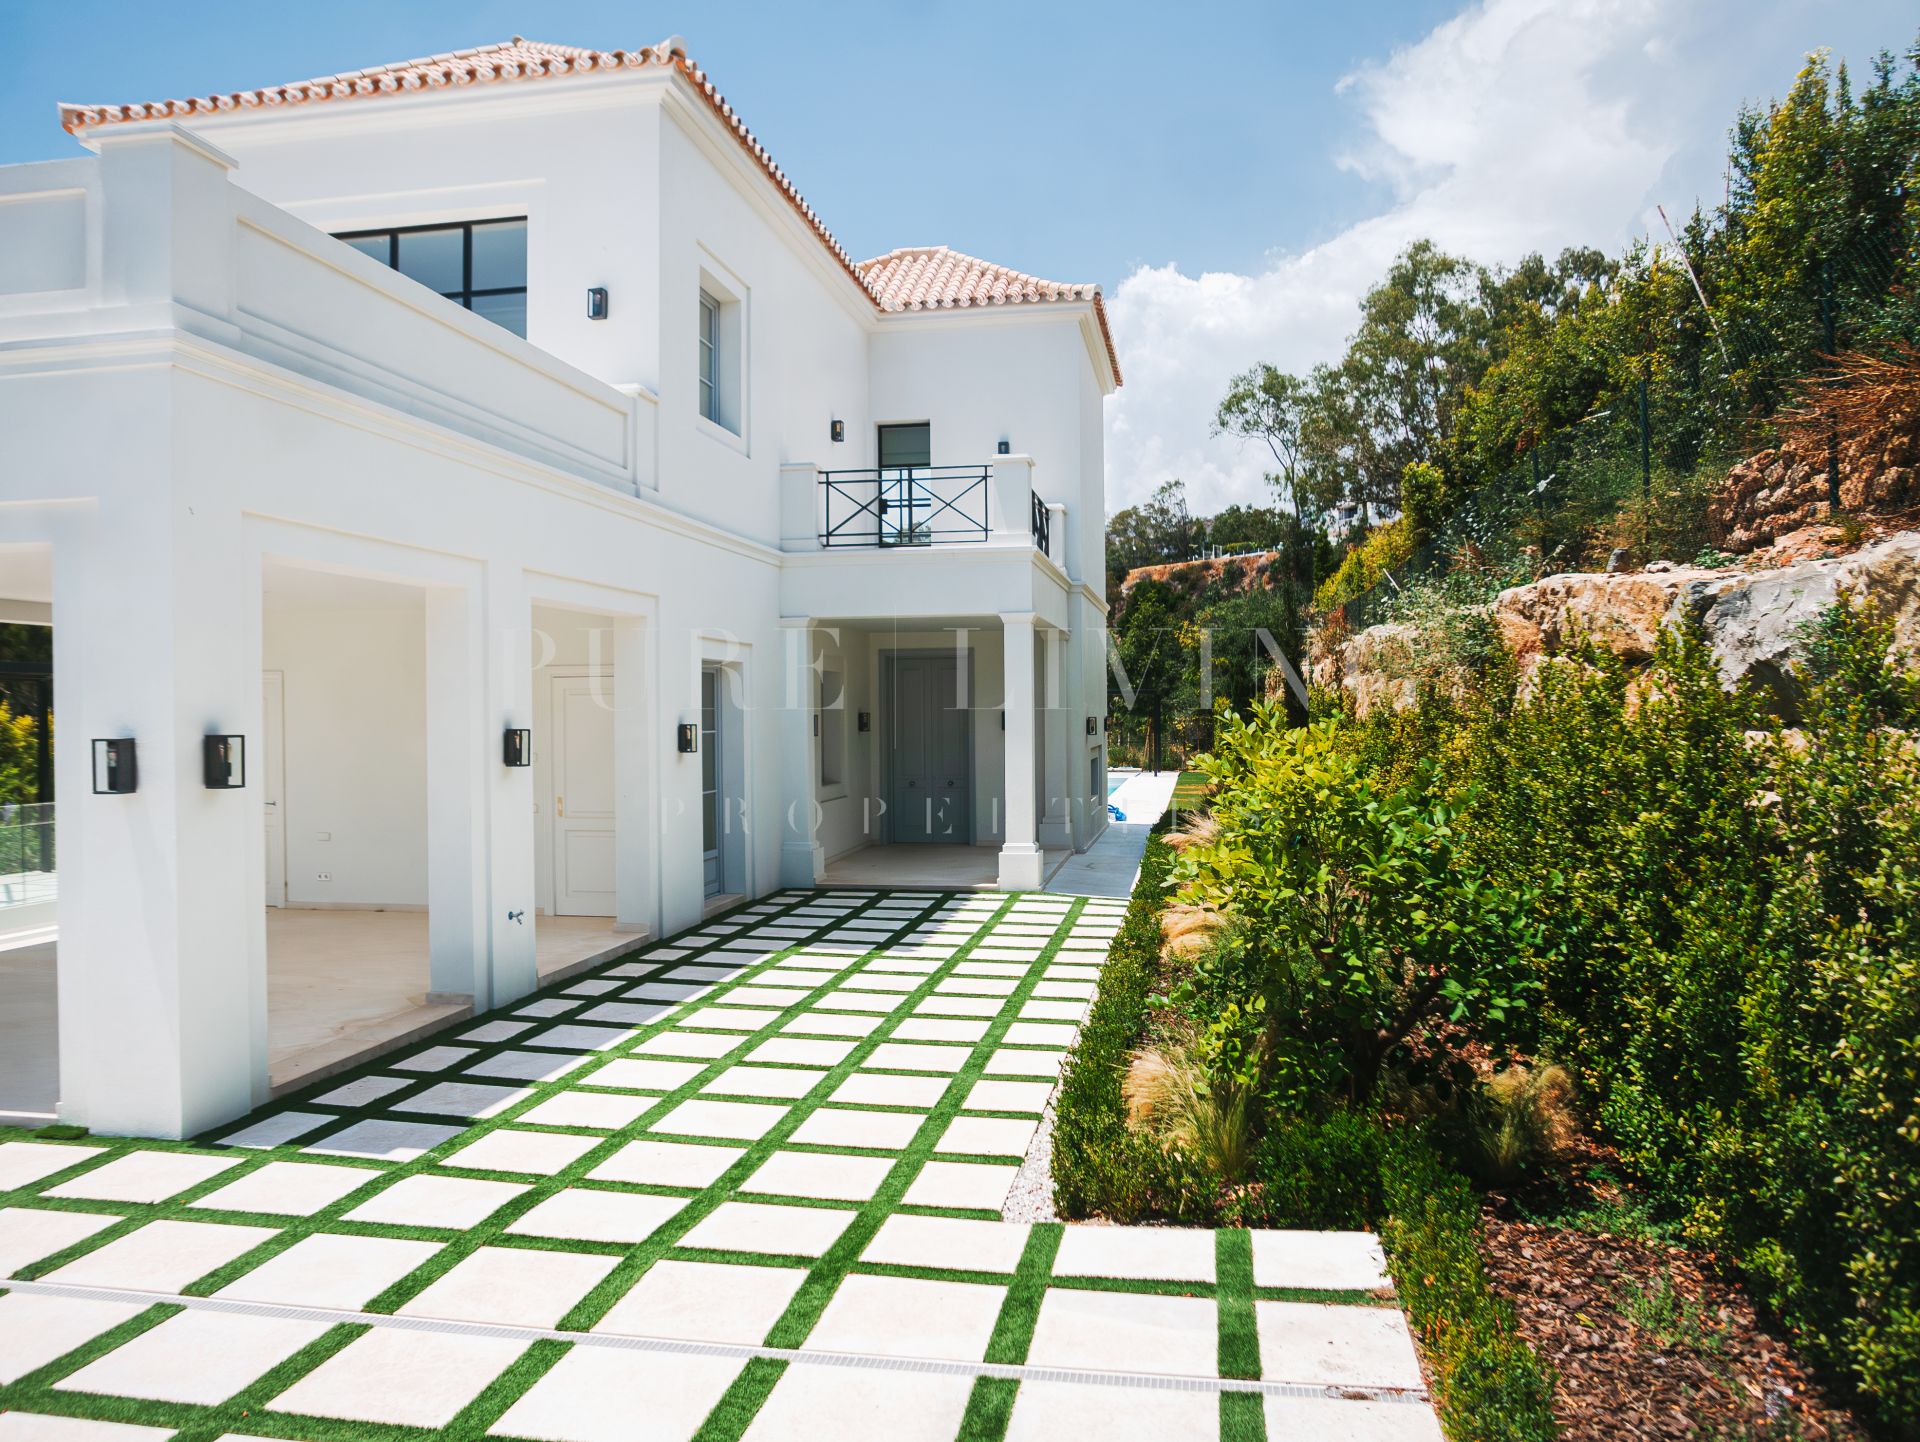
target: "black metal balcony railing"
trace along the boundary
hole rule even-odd
[[[1032,533],[1036,547],[1045,555],[1051,555],[1050,535],[1051,512],[1046,504],[1036,492],[1031,495],[1031,523]]]
[[[985,541],[989,535],[988,498],[990,467],[978,466],[880,468],[822,471],[823,527],[818,538],[823,547],[926,546],[938,543]]]

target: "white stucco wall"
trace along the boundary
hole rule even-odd
[[[425,906],[427,902],[425,641],[422,610],[269,605],[264,612],[261,665],[284,676],[282,812],[286,833],[287,903],[292,906]]]

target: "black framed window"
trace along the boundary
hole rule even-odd
[[[931,467],[930,424],[925,422],[906,424],[886,424],[878,427],[878,454],[880,467],[884,469],[924,467]]]
[[[338,239],[522,337],[526,334],[527,258],[525,217],[490,221],[342,233]]]

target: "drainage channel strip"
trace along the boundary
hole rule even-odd
[[[0,1290],[25,1294],[146,1305],[171,1305],[193,1310],[275,1319],[363,1325],[401,1330],[531,1342],[546,1340],[591,1347],[751,1360],[760,1358],[802,1365],[1044,1382],[1064,1382],[1201,1393],[1243,1392],[1289,1398],[1427,1404],[1426,1389],[1293,1383],[1281,1381],[1180,1376],[804,1350],[668,1338],[580,1332],[518,1325],[384,1314],[230,1298],[193,1296],[86,1284],[0,1280]]]

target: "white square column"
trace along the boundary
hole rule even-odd
[[[615,890],[616,932],[660,934],[663,924],[660,872],[660,758],[671,743],[660,715],[656,624],[645,617],[629,616],[618,618],[613,625]]]
[[[479,586],[433,586],[425,592],[429,998],[436,1002],[471,1001],[478,1012],[492,1006],[492,979],[488,956],[488,804],[492,778],[486,739],[495,710],[489,703],[483,639],[486,633],[484,596]]]
[[[497,1006],[532,992],[537,987],[535,877],[534,772],[531,766],[507,766],[504,753],[506,731],[533,727],[532,671],[535,657],[531,602],[522,568],[497,559],[487,565],[485,607],[489,668],[487,684],[488,711],[494,721],[482,753],[490,837],[488,853],[490,907],[486,919],[490,972],[490,1004]]]
[[[1068,770],[1069,715],[1066,676],[1067,634],[1050,626],[1041,631],[1041,700],[1040,723],[1042,731],[1038,837],[1042,849],[1072,849],[1072,778]]]
[[[779,718],[781,787],[779,824],[781,828],[780,880],[783,887],[813,887],[824,875],[824,851],[818,840],[819,810],[817,798],[818,747],[814,735],[816,712],[814,702],[820,683],[821,664],[815,653],[811,618],[782,618],[783,688]]]
[[[57,975],[61,1119],[105,1134],[182,1138],[242,1116],[266,1091],[266,975],[260,757],[259,578],[248,562],[237,512],[178,498],[163,471],[147,492],[128,485],[108,505],[73,511],[53,544],[57,821],[61,906]],[[245,789],[208,789],[204,783],[203,738],[211,733],[246,736],[248,773]],[[131,794],[93,794],[92,740],[131,738],[138,785]],[[153,433],[153,454],[166,455],[165,429],[149,425],[164,406],[165,372],[114,423]]]
[[[1005,826],[998,871],[998,885],[1001,890],[1034,890],[1044,881],[1044,856],[1038,844],[1037,825],[1038,812],[1035,619],[1033,613],[1003,613],[1003,700],[1005,720]]]

